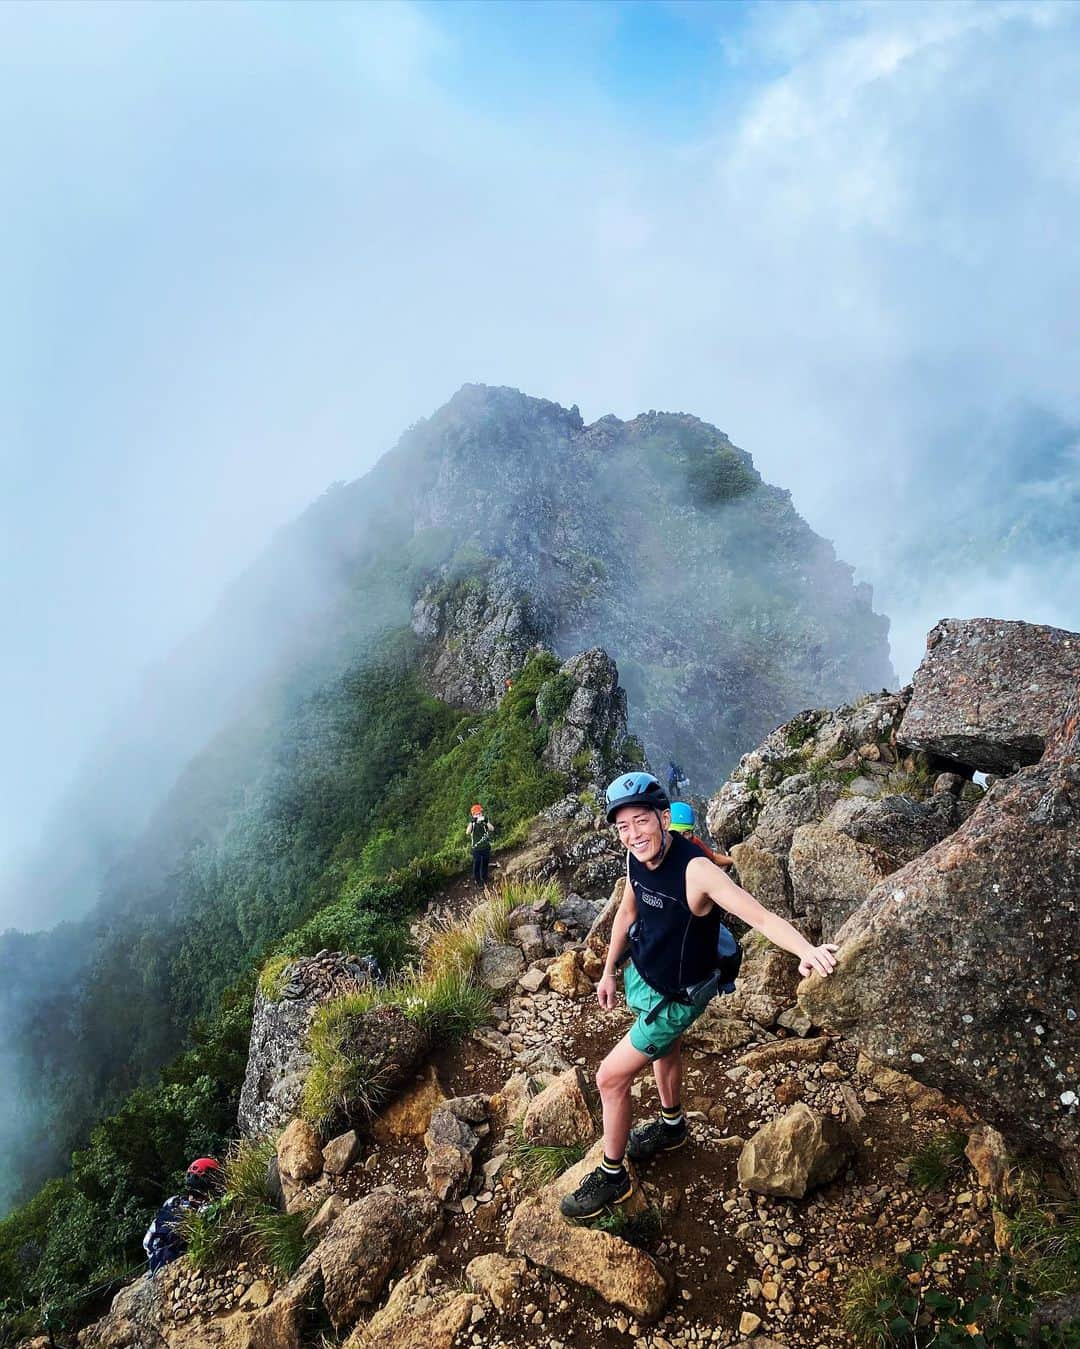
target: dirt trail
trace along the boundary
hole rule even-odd
[[[739,1319],[745,1311],[762,1318],[758,1332],[791,1347],[848,1344],[840,1315],[843,1286],[851,1272],[879,1264],[895,1266],[905,1249],[924,1249],[936,1238],[955,1242],[959,1252],[938,1261],[926,1277],[938,1287],[955,1286],[958,1272],[993,1252],[993,1223],[988,1200],[965,1165],[941,1191],[923,1192],[910,1185],[906,1158],[930,1136],[954,1125],[947,1112],[914,1111],[906,1100],[885,1096],[857,1072],[855,1050],[834,1040],[823,1063],[783,1064],[757,1074],[739,1066],[736,1059],[752,1045],[718,1055],[688,1048],[684,1100],[693,1130],[686,1148],[655,1161],[642,1178],[661,1218],[660,1233],[646,1247],[674,1273],[675,1290],[666,1316],[652,1327],[643,1327],[581,1288],[539,1271],[512,1309],[463,1331],[461,1345],[575,1347],[637,1344],[642,1349],[739,1342]],[[799,1098],[819,1111],[845,1118],[851,1108],[865,1112],[860,1124],[848,1125],[857,1143],[857,1155],[847,1175],[799,1203],[744,1194],[735,1184],[739,1143]],[[493,1025],[524,1051],[547,1044],[591,1077],[600,1060],[630,1024],[626,1009],[605,1014],[591,998],[572,1000],[544,991],[533,997],[510,997],[494,1012]],[[507,1165],[494,1186],[495,1199],[450,1217],[438,1254],[451,1277],[461,1276],[473,1255],[505,1251],[505,1232],[515,1204],[526,1193]],[[497,1090],[519,1065],[470,1040],[436,1059],[440,1082],[448,1096]],[[376,1147],[348,1183],[353,1194],[390,1181],[408,1188],[423,1184],[424,1144],[418,1139]],[[658,1102],[651,1078],[635,1088],[639,1118],[656,1114]],[[500,1139],[490,1137],[478,1162],[504,1149]]]

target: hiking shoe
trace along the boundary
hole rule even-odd
[[[678,1126],[668,1126],[661,1118],[646,1124],[635,1126],[630,1132],[626,1154],[629,1159],[636,1163],[648,1161],[659,1153],[672,1151],[680,1147],[687,1141],[688,1133],[685,1116]]]
[[[633,1193],[633,1183],[628,1174],[621,1177],[612,1177],[599,1166],[587,1175],[575,1191],[563,1197],[560,1203],[560,1211],[565,1218],[580,1219],[595,1217],[610,1206],[624,1202]]]

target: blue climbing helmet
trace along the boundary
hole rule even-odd
[[[608,787],[605,794],[606,817],[609,824],[613,822],[614,813],[624,805],[639,804],[661,811],[669,808],[670,802],[668,795],[658,780],[650,774],[643,772],[633,772],[615,779]]]
[[[694,827],[694,815],[693,808],[685,802],[676,801],[671,803],[671,820],[670,829],[674,832],[692,832]]]

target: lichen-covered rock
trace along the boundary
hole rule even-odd
[[[731,855],[734,860],[738,883],[771,911],[790,919],[795,915],[791,884],[783,858],[756,843],[752,837],[731,846]]]
[[[296,959],[283,974],[285,982],[274,996],[267,996],[260,987],[256,992],[247,1066],[238,1109],[238,1125],[243,1138],[256,1138],[279,1132],[300,1110],[304,1088],[311,1066],[309,1034],[311,1019],[317,1008],[328,1000],[369,984],[377,967],[371,957],[355,957],[346,953],[325,951],[314,957]]]
[[[927,637],[927,652],[914,677],[912,696],[897,734],[901,744],[929,751],[981,771],[1006,774],[1039,761],[1066,701],[1080,685],[1080,634],[1042,625],[990,619],[948,620],[941,621]]]
[[[851,1141],[832,1117],[819,1115],[803,1102],[797,1102],[785,1115],[761,1127],[744,1145],[738,1160],[738,1180],[743,1187],[757,1193],[801,1199],[812,1189],[833,1179],[846,1164],[852,1150]]]
[[[866,897],[877,883],[899,865],[886,853],[855,841],[824,823],[802,825],[795,831],[788,857],[788,866],[796,910],[805,920],[806,935],[821,941],[832,941],[836,930],[844,920]]]
[[[477,977],[484,986],[497,993],[503,992],[514,985],[525,967],[522,952],[518,946],[511,944],[491,944],[482,950],[478,964]]]
[[[298,1112],[311,1062],[308,1035],[314,1002],[307,999],[274,1001],[257,990],[247,1066],[239,1104],[238,1123],[242,1136],[249,1138],[263,1137],[280,1129]]]
[[[954,834],[879,884],[836,934],[840,948],[838,969],[828,978],[813,976],[799,987],[800,1002],[816,1024],[831,1027],[854,1039],[874,1061],[898,1066],[963,1102],[976,1116],[998,1127],[1008,1140],[1056,1154],[1073,1177],[1080,1180],[1080,1019],[1080,946],[1077,941],[1080,880],[1080,702],[1071,703],[1041,762],[996,783],[970,818]]]

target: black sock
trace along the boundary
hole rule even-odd
[[[661,1106],[661,1117],[664,1124],[670,1128],[678,1128],[682,1126],[684,1122],[684,1116],[681,1106],[677,1103],[670,1107]]]
[[[626,1173],[622,1155],[616,1159],[609,1158],[605,1152],[600,1169],[606,1174],[613,1179],[622,1178]]]

